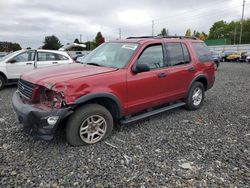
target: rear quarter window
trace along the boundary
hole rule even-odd
[[[212,61],[213,59],[211,53],[207,47],[204,43],[192,43],[192,45],[196,53],[198,58],[201,61],[199,62],[203,62]]]

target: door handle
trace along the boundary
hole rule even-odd
[[[34,63],[26,63],[26,65],[32,65]]]
[[[167,76],[166,73],[162,72],[163,73],[159,73],[158,76],[159,78],[163,78]]]
[[[52,64],[58,64],[58,62],[52,62]]]
[[[191,72],[195,71],[196,70],[195,67],[191,66],[193,67],[188,68],[188,71]]]

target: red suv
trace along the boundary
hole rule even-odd
[[[74,146],[81,145],[85,143],[92,144],[101,141],[110,135],[112,131],[114,123],[128,123],[177,107],[184,106],[188,109],[195,110],[201,107],[204,99],[204,92],[213,86],[215,78],[215,66],[210,52],[202,41],[193,38],[177,37],[136,37],[132,37],[125,40],[104,43],[84,58],[82,64],[61,65],[56,67],[46,68],[25,73],[21,77],[18,84],[18,89],[13,96],[12,103],[20,124],[27,133],[46,140],[52,139],[56,130],[61,127],[62,122],[67,121],[66,128],[66,137],[68,142]]]

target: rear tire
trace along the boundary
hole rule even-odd
[[[0,90],[4,88],[5,84],[5,80],[1,75],[0,77]]]
[[[189,90],[188,94],[185,100],[186,104],[185,108],[186,107],[189,110],[195,110],[199,109],[202,105],[204,100],[205,95],[205,91],[204,86],[201,82],[194,82],[190,89]]]
[[[219,62],[218,60],[216,63],[216,67],[218,68],[220,63]]]
[[[98,104],[86,104],[78,109],[69,117],[66,128],[66,137],[69,144],[73,146],[80,146],[86,144],[94,144],[106,138],[111,135],[113,127],[113,118],[110,112],[104,107]]]

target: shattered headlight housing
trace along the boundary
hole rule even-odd
[[[40,91],[41,91],[39,97],[39,99],[40,103],[44,104],[49,107],[54,108],[59,108],[64,106],[65,104],[64,100],[64,96],[63,92],[59,92],[45,88],[44,86]]]

